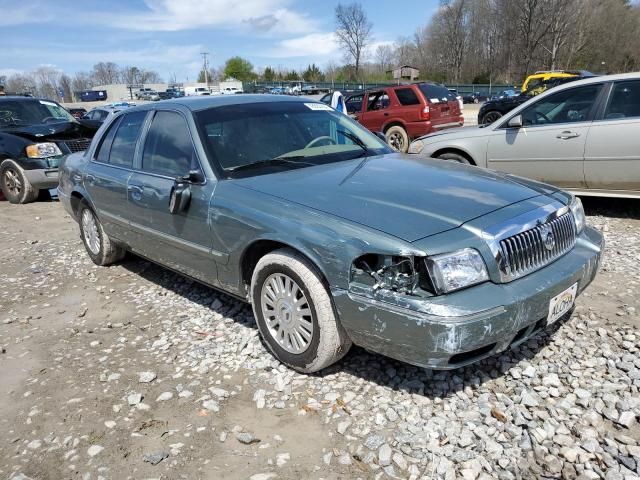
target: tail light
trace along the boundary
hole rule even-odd
[[[430,108],[428,105],[423,107],[420,112],[420,118],[424,120],[429,120],[430,118]]]

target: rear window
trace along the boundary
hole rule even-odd
[[[421,103],[418,97],[414,91],[410,88],[401,88],[399,89],[395,89],[394,91],[401,105],[405,106],[412,105],[416,105]]]
[[[421,91],[430,103],[438,103],[447,102],[451,100],[456,100],[455,95],[451,93],[448,89],[442,86],[431,84],[424,83],[418,85]]]

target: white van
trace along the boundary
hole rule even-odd
[[[196,96],[211,95],[211,93],[209,89],[205,87],[185,87],[185,96]]]

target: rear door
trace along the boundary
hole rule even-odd
[[[89,194],[97,214],[107,233],[127,243],[132,240],[129,224],[129,211],[127,207],[127,183],[131,175],[138,137],[145,119],[147,112],[143,111],[121,116],[109,126],[107,132],[102,138],[86,170],[84,181],[85,188]]]
[[[625,190],[640,191],[640,79],[636,80],[622,81],[613,84],[607,105],[601,118],[594,121],[588,133],[585,150],[585,176],[588,189]]]
[[[209,203],[213,190],[212,182],[206,180],[195,149],[186,117],[179,111],[159,110],[153,115],[142,149],[140,169],[129,179],[129,201],[133,208],[141,208],[147,212],[147,220],[136,226],[145,240],[144,244],[139,246],[145,256],[162,264],[208,283],[214,283],[217,277],[216,265],[210,252],[212,238],[208,219]],[[203,181],[190,184],[191,201],[185,211],[173,214],[169,210],[171,192],[177,178],[188,176],[191,171],[198,171]]]
[[[523,128],[507,128],[507,122],[513,115],[507,115],[489,138],[487,150],[488,168],[506,172],[568,188],[579,188],[585,186],[584,168],[584,150],[587,136],[602,88],[602,84],[592,84],[564,90],[540,99],[521,112],[523,123]]]
[[[384,89],[380,91],[370,92],[365,96],[365,108],[359,119],[359,122],[368,129],[374,132],[382,131],[383,125],[389,116],[389,110],[390,104],[389,97]]]
[[[395,116],[399,116],[407,123],[424,121],[421,117],[421,112],[424,107],[423,107],[419,98],[414,89],[410,86],[404,87],[397,87],[390,89],[392,97],[392,104],[397,102],[398,107],[393,107],[393,112]]]
[[[431,84],[423,83],[418,85],[429,106],[430,117],[433,128],[438,129],[448,128],[459,125],[461,113],[459,101],[448,89],[442,86]]]

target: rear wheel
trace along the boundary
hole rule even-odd
[[[491,124],[503,116],[503,114],[497,111],[490,111],[485,114],[482,120],[482,124],[485,125]]]
[[[316,372],[336,362],[346,354],[352,343],[337,319],[331,297],[315,267],[304,257],[289,249],[281,249],[266,255],[260,259],[252,275],[251,288],[252,306],[259,330],[267,346],[278,360],[296,370],[307,373]]]
[[[87,252],[92,261],[97,265],[104,266],[111,264],[123,258],[126,252],[123,248],[115,244],[104,231],[103,227],[92,209],[87,205],[83,203],[78,211],[81,237]]]
[[[409,145],[409,139],[406,131],[402,126],[395,125],[386,130],[385,135],[386,140],[389,146],[393,149],[399,152],[406,153],[408,149]]]
[[[5,160],[0,167],[0,184],[3,194],[10,203],[17,204],[23,204],[35,201],[38,197],[39,193],[39,189],[33,187],[26,176],[23,169],[12,160]]]

